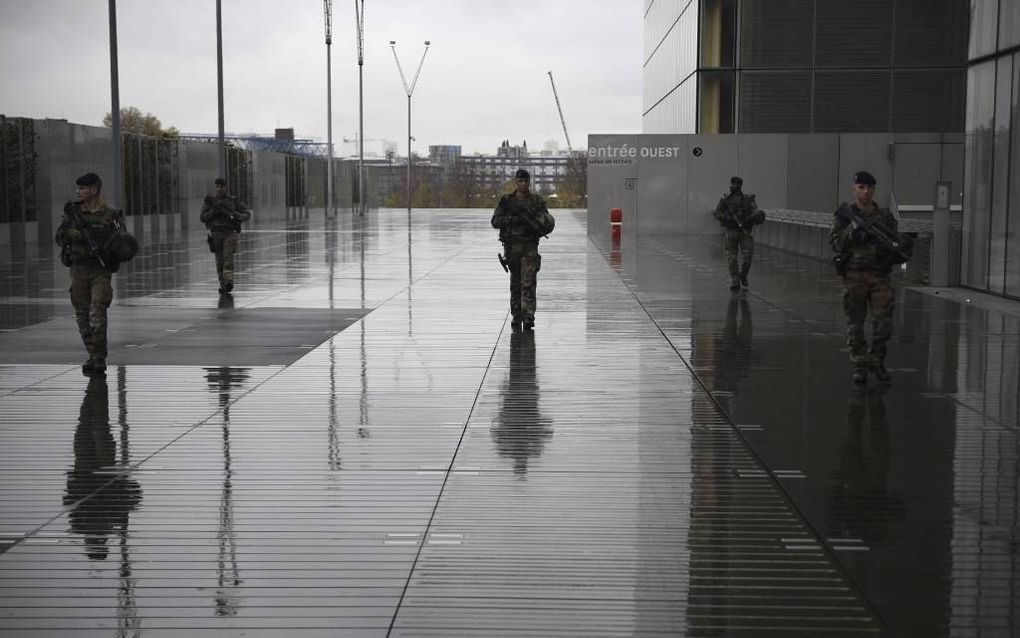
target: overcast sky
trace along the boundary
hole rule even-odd
[[[401,155],[406,152],[407,101],[388,42],[393,39],[407,75],[413,75],[427,38],[432,42],[412,102],[414,151],[425,153],[429,144],[461,144],[466,152],[493,152],[503,138],[539,149],[547,139],[566,146],[546,72],[552,69],[574,147],[587,147],[587,134],[640,132],[641,88],[641,3],[635,0],[366,0],[365,137],[398,141]],[[233,133],[272,133],[276,127],[293,127],[298,136],[326,140],[326,60],[321,0],[223,0],[226,130]],[[0,0],[0,114],[37,118],[49,117],[98,126],[110,107],[108,16],[106,0]],[[119,0],[118,13],[121,107],[135,106],[186,133],[217,133],[215,0]],[[333,142],[357,133],[357,77],[354,0],[333,1]]]

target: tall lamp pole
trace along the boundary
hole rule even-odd
[[[222,28],[221,7],[221,0],[217,0],[216,5],[217,56],[218,102],[218,135],[219,157],[219,176],[225,179],[227,178],[226,169],[226,160],[225,137],[223,84]]]
[[[119,102],[119,83],[116,8],[116,0],[109,0],[109,26],[111,77],[111,110],[113,165],[112,186],[113,199],[112,203],[114,207],[123,207],[123,167],[121,131],[121,116]]]
[[[325,212],[326,218],[335,215],[333,188],[334,175],[333,164],[332,119],[331,94],[331,16],[332,0],[324,0],[325,28],[325,38],[327,58],[327,148],[327,177],[326,182],[327,190]]]
[[[412,140],[411,131],[411,98],[418,79],[420,74],[421,69],[430,44],[429,40],[424,40],[425,48],[413,79],[409,86],[407,82],[395,49],[396,42],[391,40],[390,44],[407,97],[408,101],[408,145],[407,168],[407,205],[408,213],[411,214],[411,165],[412,161],[411,144]]]
[[[363,77],[364,55],[364,0],[355,0],[359,78],[359,207],[359,215],[364,215],[365,209],[365,184],[364,161],[364,132],[363,109]]]

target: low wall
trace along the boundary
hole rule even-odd
[[[831,257],[829,235],[832,222],[832,213],[783,209],[766,210],[767,221],[755,229],[755,239],[757,243],[822,260],[829,261]],[[912,237],[915,241],[913,256],[902,271],[903,280],[916,284],[928,284],[935,256],[933,250],[933,223],[929,220],[900,218],[899,231]],[[950,226],[950,252],[948,256],[950,273],[959,273],[960,255],[960,244],[962,237],[961,224],[957,218]],[[950,281],[949,285],[958,285],[959,281]]]

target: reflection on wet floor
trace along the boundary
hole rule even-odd
[[[106,377],[85,378],[61,353],[61,339],[75,340],[64,278],[49,250],[9,256],[1,280],[0,399],[0,636],[292,635],[412,636],[847,635],[1009,635],[1017,631],[1018,451],[1016,435],[1020,323],[1014,318],[901,289],[890,359],[891,388],[850,384],[836,282],[823,263],[763,248],[751,274],[751,292],[730,294],[722,248],[712,241],[658,237],[632,242],[613,269],[606,248],[587,242],[584,215],[559,212],[556,234],[543,243],[536,331],[515,333],[507,320],[506,277],[492,258],[498,247],[485,210],[385,211],[362,218],[300,219],[244,233],[234,295],[218,295],[214,265],[199,232],[163,240],[118,275],[111,319],[121,319],[121,340]]]

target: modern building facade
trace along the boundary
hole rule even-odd
[[[969,7],[966,0],[684,0],[644,0],[643,132],[650,133],[749,133],[962,132],[966,69],[967,30]]]
[[[962,281],[965,285],[996,294],[1020,298],[1020,98],[1020,3],[1015,0],[972,0],[968,70],[967,75],[965,193],[964,211]]]

